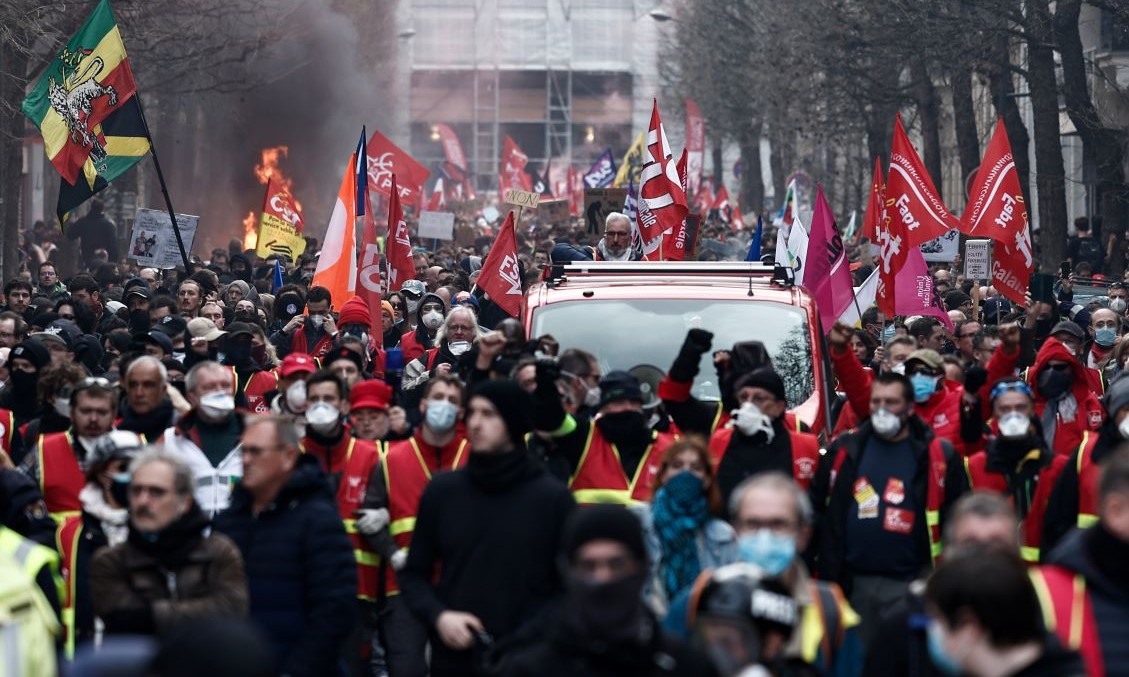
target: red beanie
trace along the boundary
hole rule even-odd
[[[354,296],[347,301],[341,308],[337,324],[341,326],[352,324],[361,324],[367,326],[371,325],[370,311],[367,302],[359,296]]]

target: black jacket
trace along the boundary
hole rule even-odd
[[[1054,548],[1077,524],[1079,500],[1078,450],[1074,450],[1060,472],[1049,497],[1045,512],[1041,544],[1041,550],[1044,560]],[[1109,418],[1102,427],[1092,453],[1092,461],[1097,465],[1120,446],[1122,442],[1113,419]]]
[[[235,488],[230,508],[216,516],[214,529],[234,540],[244,558],[250,601],[249,616],[270,638],[283,675],[334,675],[340,646],[355,624],[357,578],[352,546],[347,537],[326,478],[315,458],[302,454],[292,476],[275,500],[259,515],[252,514],[252,497],[241,485]]]
[[[845,433],[835,440],[823,458],[810,492],[813,506],[820,515],[818,524],[817,567],[819,578],[838,583],[849,595],[853,577],[846,564],[846,549],[845,538],[849,505],[853,500],[853,487],[858,475],[858,468],[864,450],[873,430],[868,418],[852,431]],[[928,447],[934,438],[932,430],[919,418],[914,416],[909,419],[911,441],[918,469],[910,487],[917,505],[926,506],[929,459]],[[946,460],[944,486],[945,494],[940,513],[940,522],[943,528],[949,507],[969,489],[963,464],[947,440],[940,440]],[[931,559],[928,528],[923,514],[921,519],[915,520],[913,530],[922,570],[931,567]],[[832,486],[831,469],[841,449],[846,455]]]

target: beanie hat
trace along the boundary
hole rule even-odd
[[[648,562],[647,550],[643,538],[643,528],[639,518],[624,506],[608,504],[589,506],[572,512],[564,526],[561,547],[562,553],[567,562],[571,563],[584,545],[597,540],[608,540],[623,544],[640,562]]]
[[[1085,333],[1081,327],[1077,323],[1067,320],[1063,320],[1056,324],[1052,329],[1048,335],[1053,336],[1059,333],[1065,333],[1081,341],[1085,341],[1086,337]]]
[[[343,359],[348,360],[354,363],[359,371],[364,372],[364,362],[363,357],[354,350],[344,346],[340,346],[329,351],[322,360],[322,364],[327,368],[334,362]]]
[[[481,397],[490,401],[494,406],[505,423],[509,437],[516,446],[524,445],[524,436],[533,430],[534,415],[532,397],[515,382],[510,380],[488,380],[480,383],[470,392],[467,401],[475,397]]]
[[[394,319],[396,316],[395,309],[389,301],[385,300],[381,302],[382,311],[388,313],[390,317]]]
[[[50,363],[50,354],[47,348],[42,342],[37,339],[30,338],[23,341],[19,344],[10,352],[9,359],[10,362],[17,358],[21,358],[27,360],[38,370],[46,366]]]
[[[365,409],[387,410],[390,405],[393,392],[391,386],[381,380],[371,379],[358,382],[350,391],[350,404],[353,411]]]
[[[601,408],[611,402],[618,400],[629,400],[641,403],[645,401],[639,381],[636,377],[625,371],[618,370],[607,373],[598,381],[601,395],[599,404]]]
[[[960,306],[971,301],[972,299],[969,295],[958,289],[947,292],[943,298],[945,306],[947,310],[959,310]]]
[[[366,326],[370,326],[370,310],[366,301],[359,296],[354,296],[344,303],[340,311],[337,323],[341,327],[352,324],[360,324]]]
[[[1129,376],[1123,376],[1115,379],[1109,386],[1104,398],[1108,417],[1113,418],[1119,410],[1129,405]]]
[[[734,389],[734,395],[744,387],[752,387],[764,389],[771,393],[779,400],[787,400],[783,379],[772,368],[763,367],[754,370],[737,380]]]

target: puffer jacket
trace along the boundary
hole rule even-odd
[[[407,364],[421,357],[427,349],[434,347],[434,332],[429,332],[422,322],[423,306],[428,303],[435,302],[440,303],[445,316],[448,310],[447,305],[440,296],[432,293],[426,293],[421,298],[416,311],[416,329],[404,334],[401,339],[401,347],[404,363]]]
[[[231,538],[241,551],[244,560],[250,601],[249,615],[271,641],[282,675],[335,675],[341,643],[351,631],[355,623],[357,578],[352,546],[347,537],[327,479],[314,456],[302,454],[289,480],[271,504],[255,515],[251,494],[241,485],[235,488],[230,508],[215,518],[215,530]]]

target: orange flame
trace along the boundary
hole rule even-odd
[[[243,219],[243,247],[244,251],[249,250],[255,250],[258,238],[256,214],[252,211]]]

